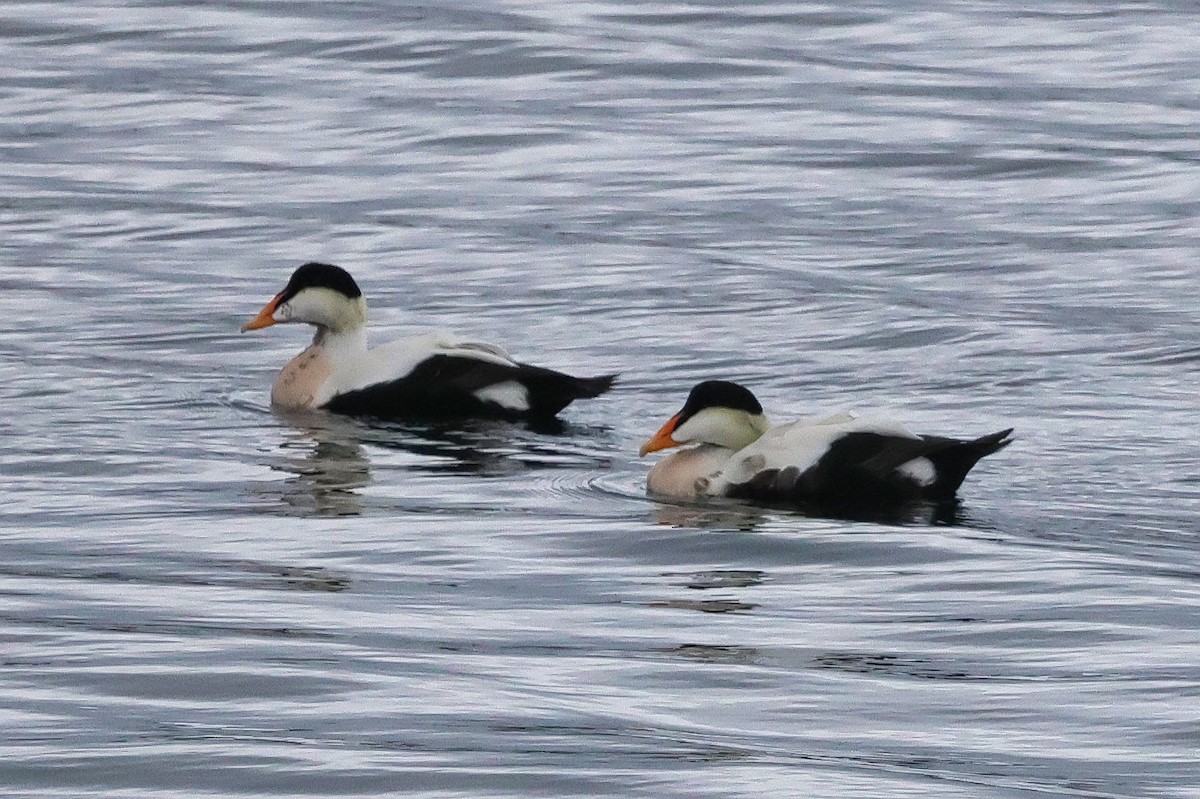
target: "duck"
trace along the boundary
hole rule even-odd
[[[267,302],[255,317],[240,327],[243,333],[285,323],[306,323],[316,328],[311,344],[282,368],[271,391],[271,405],[286,412],[321,409],[341,414],[393,420],[411,418],[490,418],[550,420],[574,400],[596,398],[610,389],[618,375],[579,377],[518,361],[496,345],[465,340],[449,333],[429,332],[368,348],[366,325],[367,305],[360,288],[347,270],[329,263],[309,262],[296,269],[282,290]]]
[[[914,434],[892,420],[856,417],[844,412],[772,425],[754,393],[737,382],[709,379],[694,386],[683,406],[640,448],[640,455],[692,444],[653,465],[647,476],[647,492],[656,497],[695,500],[719,497],[812,510],[837,516],[869,517],[922,503],[935,504],[953,503],[964,478],[979,460],[1011,444],[1013,428],[970,439]]]

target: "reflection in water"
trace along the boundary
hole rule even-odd
[[[562,442],[567,435],[589,432],[590,428],[576,428],[556,419],[547,421],[513,421],[481,419],[400,423],[379,421],[358,423],[358,434],[362,442],[388,449],[396,449],[427,458],[426,462],[414,466],[418,471],[497,477],[507,476],[538,468],[553,468],[561,466],[566,452]]]
[[[767,576],[763,570],[749,569],[751,570],[715,570],[691,573],[675,572],[664,573],[663,577],[683,578],[683,582],[677,584],[698,590],[755,586],[762,584]]]
[[[664,573],[662,577],[673,578],[683,578],[683,581],[673,583],[695,590],[706,590],[750,587],[761,584],[765,578],[765,572],[758,570],[714,570],[694,573]],[[743,601],[732,597],[727,598],[681,599],[656,600],[646,604],[651,607],[693,610],[705,613],[725,613],[748,612],[758,607],[757,603]]]
[[[758,648],[743,646],[695,644],[683,644],[665,651],[671,654],[690,660],[712,663],[747,665],[757,664],[762,660],[762,653]]]
[[[723,500],[714,500],[708,504],[656,504],[653,508],[651,517],[655,524],[673,527],[747,532],[753,530],[770,516],[767,511],[748,505],[736,504]]]
[[[211,565],[236,579],[238,585],[257,588],[320,592],[340,592],[349,588],[351,582],[349,577],[333,573],[321,566],[302,566],[246,560],[213,560]]]
[[[0,565],[0,577],[12,577],[153,586],[221,587],[256,590],[288,590],[334,592],[345,590],[350,584],[350,578],[335,574],[320,566],[298,566],[274,562],[243,559],[200,559],[176,558],[162,554],[156,555],[153,569],[139,563],[113,563],[111,553],[76,552],[79,563],[63,563],[58,561],[51,567],[41,564],[16,561]],[[102,567],[93,563],[98,558],[105,558]]]
[[[288,508],[306,515],[331,516],[357,515],[363,511],[361,496],[356,492],[370,483],[370,466],[361,444],[353,434],[352,428],[339,419],[327,418],[322,414],[307,412],[278,414],[295,428],[281,448],[288,451],[303,449],[308,451],[302,456],[282,458],[271,467],[295,475],[285,482],[280,492],[280,499]]]
[[[926,679],[951,680],[983,679],[981,677],[969,675],[960,668],[942,668],[929,658],[919,657],[911,657],[882,653],[829,652],[818,655],[814,660],[814,667],[863,674],[896,675]]]
[[[358,515],[365,511],[360,490],[373,482],[368,446],[418,455],[419,462],[406,464],[406,470],[433,474],[463,474],[487,477],[505,477],[536,469],[577,468],[581,465],[608,467],[610,462],[588,451],[567,445],[568,437],[601,435],[608,431],[602,428],[575,427],[554,419],[549,422],[514,422],[490,420],[403,423],[370,421],[315,411],[276,411],[277,417],[291,427],[280,447],[286,454],[270,464],[271,468],[293,476],[275,488],[280,502],[293,514],[324,516]]]
[[[790,514],[805,518],[868,522],[892,525],[933,525],[956,526],[967,523],[968,519],[959,500],[939,503],[927,502],[915,502],[887,512],[876,511],[850,514],[832,514],[819,509],[785,506],[757,506],[737,503],[721,498],[714,498],[699,504],[656,504],[652,512],[652,519],[657,524],[675,527],[749,532],[771,517],[777,518],[779,514]]]
[[[719,599],[697,600],[673,599],[671,600],[657,600],[646,603],[650,607],[694,610],[705,613],[724,613],[747,612],[753,610],[757,605],[753,603],[748,603],[733,599]]]

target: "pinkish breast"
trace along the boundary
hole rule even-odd
[[[316,401],[322,388],[333,372],[333,364],[322,347],[310,346],[299,354],[283,367],[272,389],[271,400],[273,405],[286,409],[303,409],[316,407]]]
[[[708,477],[718,471],[726,464],[733,453],[728,449],[712,446],[699,446],[675,452],[652,467],[647,475],[647,489],[650,494],[682,498],[694,498],[702,494],[703,490],[698,490],[697,480]]]

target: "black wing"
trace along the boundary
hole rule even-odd
[[[609,390],[617,375],[579,378],[549,369],[525,364],[508,365],[464,356],[434,355],[421,362],[408,374],[400,378],[337,395],[322,407],[334,412],[390,419],[403,418],[551,418],[576,399],[596,397]],[[481,400],[476,394],[482,390],[506,382],[517,382],[525,388],[527,409],[514,409],[493,401]]]
[[[933,436],[914,438],[870,432],[850,432],[838,438],[815,464],[802,472],[796,467],[763,470],[745,483],[730,488],[730,496],[758,501],[816,507],[842,514],[892,508],[920,500],[940,502],[951,500],[969,471],[983,457],[1011,444],[1009,429],[971,440],[963,440]],[[918,458],[927,458],[934,468],[929,481],[919,480],[898,468]]]

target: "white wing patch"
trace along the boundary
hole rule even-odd
[[[517,411],[526,411],[530,408],[527,388],[519,382],[510,380],[487,386],[474,392],[473,395],[480,401],[494,403],[508,410]]]
[[[928,487],[936,481],[937,471],[932,461],[925,457],[920,457],[907,462],[897,467],[897,472],[907,477],[923,487]]]

